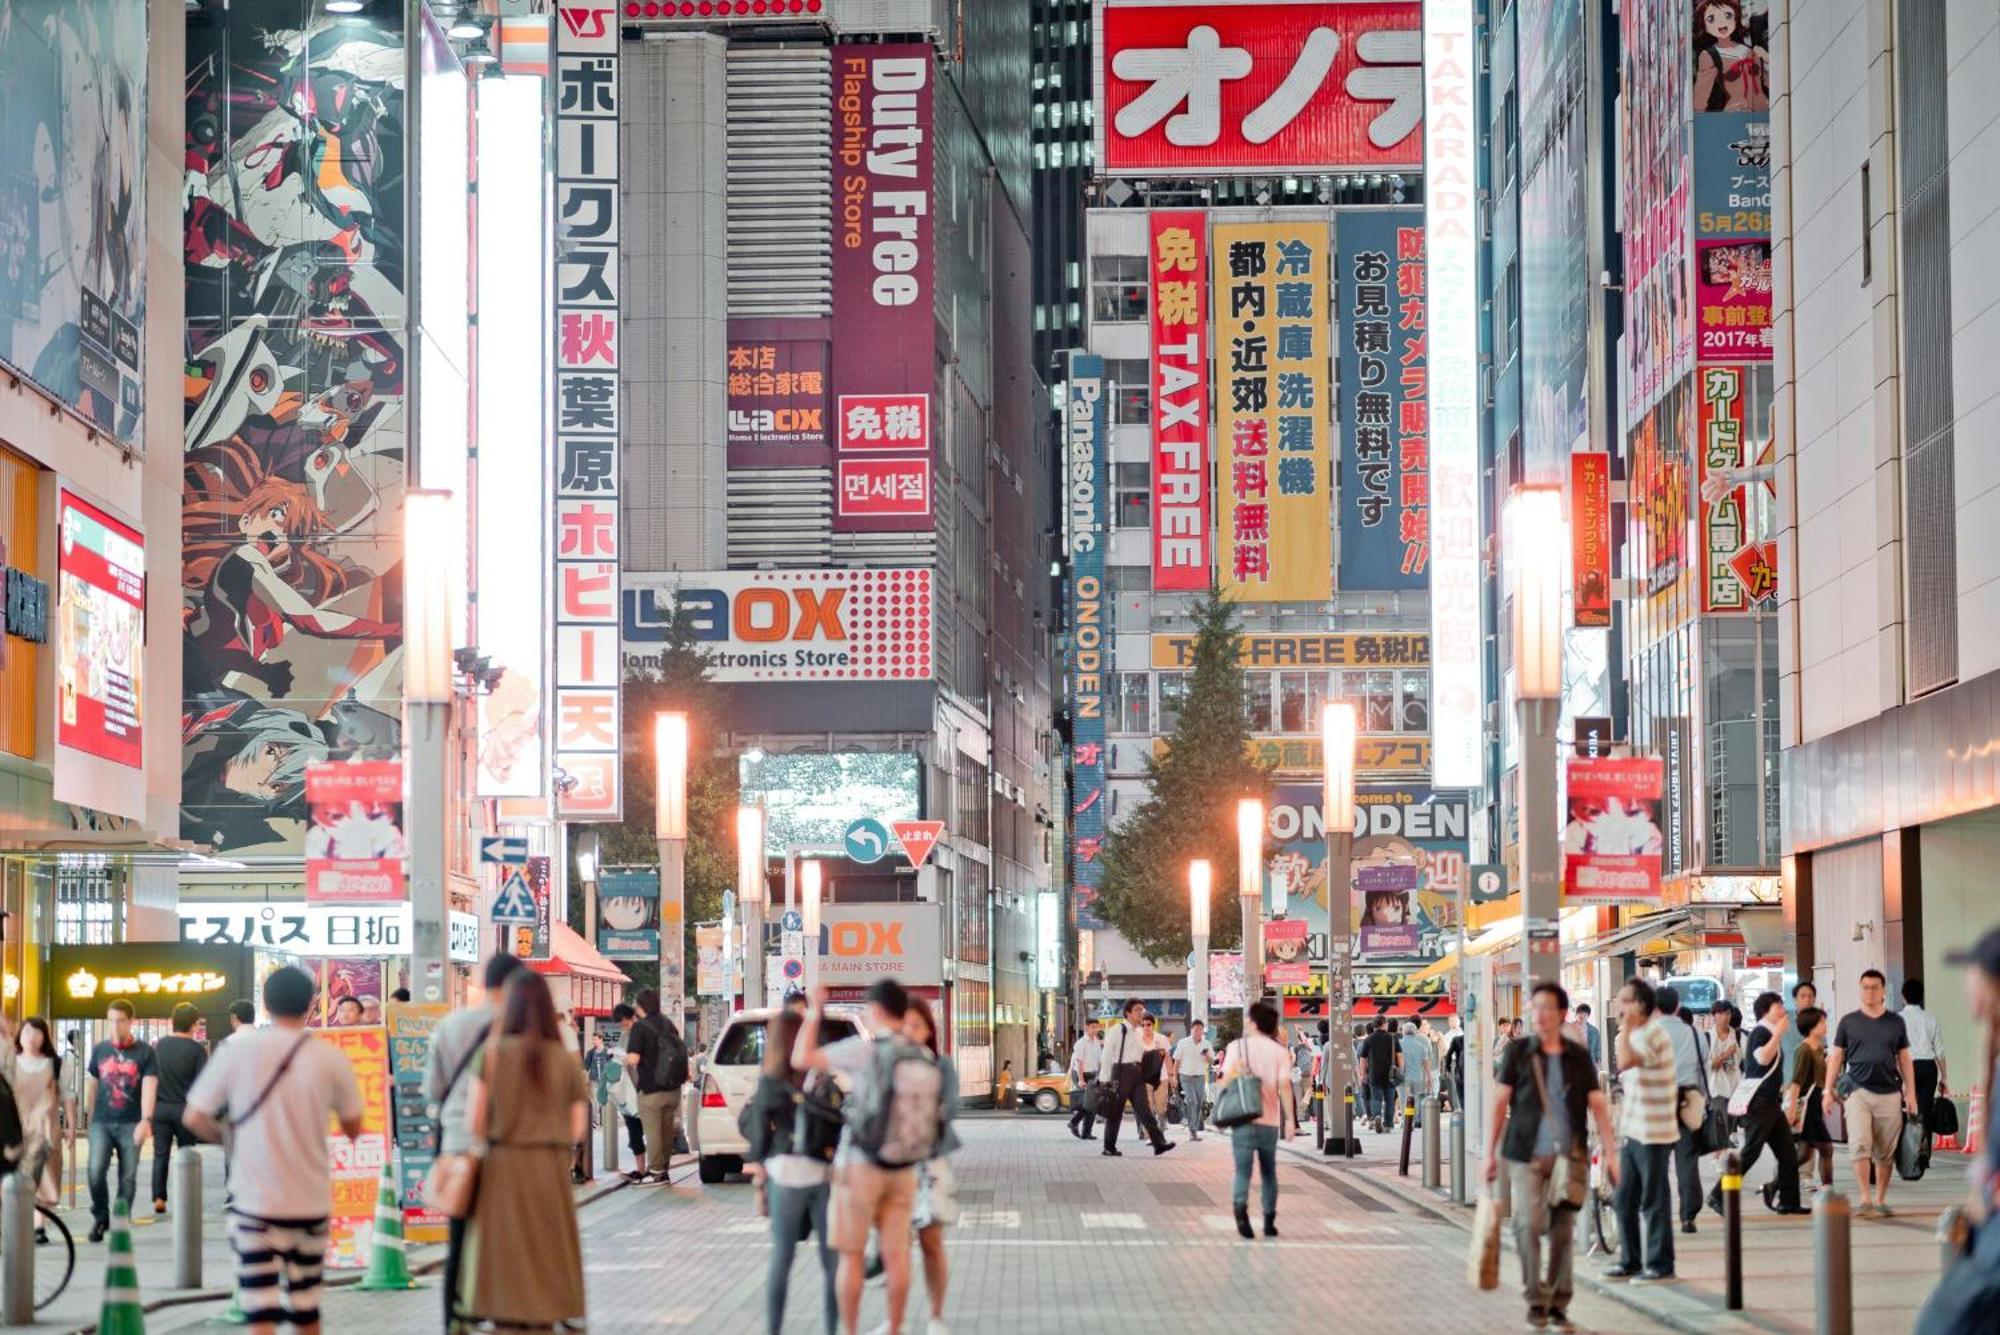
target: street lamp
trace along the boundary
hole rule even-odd
[[[1329,702],[1323,710],[1322,729],[1323,776],[1322,812],[1326,843],[1325,873],[1328,908],[1328,1042],[1324,1060],[1327,1098],[1342,1097],[1343,1116],[1342,1133],[1337,1139],[1328,1127],[1324,1152],[1350,1157],[1359,1149],[1353,1134],[1351,1011],[1351,865],[1355,818],[1354,788],[1356,717],[1351,702]],[[1330,1123],[1331,1105],[1327,1104],[1322,1120]]]
[[[403,612],[403,670],[410,895],[413,921],[411,966],[414,994],[425,1003],[446,1002],[448,890],[446,829],[451,797],[449,786],[450,716],[453,698],[449,576],[453,561],[462,560],[462,544],[453,544],[451,516],[451,492],[413,489],[405,493]]]
[[[679,712],[660,712],[655,716],[654,745],[656,763],[655,820],[660,869],[660,988],[662,1013],[679,1028],[685,1024],[684,900],[687,829],[686,789],[689,741],[687,715]]]
[[[584,913],[584,936],[591,948],[598,949],[598,884],[600,868],[600,836],[594,828],[586,827],[575,834],[574,859],[578,877],[583,889]]]
[[[1238,884],[1242,923],[1245,1022],[1248,1033],[1248,1008],[1263,996],[1264,984],[1261,933],[1263,862],[1264,805],[1260,798],[1243,798],[1237,803],[1238,867]]]
[[[806,989],[808,997],[812,996],[818,981],[818,942],[821,918],[822,880],[822,868],[819,859],[804,859],[800,866],[800,891]]]
[[[1561,609],[1563,564],[1569,549],[1561,492],[1553,488],[1523,488],[1508,503],[1506,518],[1507,564],[1513,572],[1513,655],[1520,737],[1517,773],[1523,888],[1522,972],[1526,986],[1559,981],[1560,850],[1558,837],[1556,732],[1563,686]]]
[[[1191,1021],[1207,1022],[1209,1009],[1208,960],[1211,920],[1212,866],[1205,858],[1190,861],[1188,868],[1192,946],[1192,969],[1190,983]]]
[[[764,1005],[763,938],[764,905],[768,897],[764,841],[765,835],[764,811],[758,805],[739,805],[736,817],[737,851],[737,897],[744,924],[743,1008],[748,1010]]]

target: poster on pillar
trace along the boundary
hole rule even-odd
[[[1660,757],[1569,758],[1566,771],[1567,811],[1562,835],[1564,905],[1659,906],[1662,897],[1661,870],[1665,840],[1661,824],[1665,769]]]
[[[657,870],[605,870],[598,883],[598,950],[609,959],[658,960],[660,951],[660,885]]]
[[[1287,918],[1264,921],[1261,934],[1264,946],[1264,976],[1267,987],[1304,983],[1309,980],[1311,967],[1308,955],[1308,924],[1304,918]]]

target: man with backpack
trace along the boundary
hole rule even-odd
[[[839,1257],[838,1302],[843,1329],[857,1333],[869,1232],[877,1233],[886,1282],[888,1330],[900,1330],[910,1287],[910,1245],[919,1166],[935,1155],[945,1114],[943,1073],[929,1051],[904,1038],[901,1027],[909,1008],[908,994],[900,984],[882,979],[865,992],[864,1034],[819,1046],[824,990],[814,997],[793,1048],[793,1066],[799,1071],[830,1071],[849,1080],[844,1127],[834,1161],[829,1233]]]
[[[647,987],[634,998],[640,1018],[633,1026],[627,1041],[625,1060],[638,1092],[639,1118],[643,1126],[647,1155],[645,1182],[663,1183],[669,1180],[669,1165],[679,1119],[682,1090],[689,1078],[688,1051],[675,1024],[661,1013],[658,990]]]

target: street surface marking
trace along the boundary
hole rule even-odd
[[[1147,1226],[1142,1216],[1129,1212],[1086,1212],[1080,1212],[1079,1221],[1085,1230],[1104,1229],[1143,1231]]]
[[[1020,1226],[1020,1213],[1014,1210],[1000,1210],[987,1207],[961,1208],[960,1227],[981,1227],[1018,1230]]]

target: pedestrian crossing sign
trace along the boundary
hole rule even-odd
[[[490,915],[492,921],[497,924],[534,924],[538,917],[535,899],[526,882],[521,867],[510,866],[505,880],[494,902]]]

